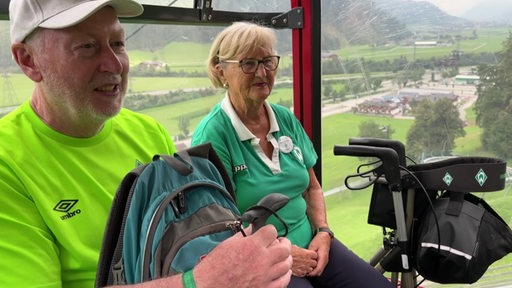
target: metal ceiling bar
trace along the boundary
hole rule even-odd
[[[267,26],[277,29],[289,29],[300,28],[303,22],[302,17],[302,8],[298,7],[289,11],[281,13],[245,12],[219,11],[212,10],[211,1],[203,1],[200,8],[191,8],[171,7],[143,4],[145,10],[140,16],[131,18],[123,18],[121,22],[128,23],[165,24],[184,25],[195,25],[224,26],[236,21],[254,21]],[[9,1],[0,1],[0,20],[8,20],[8,13]]]

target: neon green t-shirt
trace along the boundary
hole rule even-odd
[[[139,163],[149,162],[154,154],[161,153],[171,154],[175,152],[175,147],[166,130],[151,118],[123,109],[118,115],[106,122],[100,133],[92,138],[74,138],[59,133],[44,125],[27,102],[14,111],[0,119],[0,269],[0,287],[93,287],[104,229],[114,195],[124,175]]]
[[[285,107],[273,104],[266,103],[270,121],[270,131],[266,138],[274,145],[274,154],[271,160],[264,155],[259,146],[259,141],[241,122],[226,97],[222,102],[214,107],[210,113],[203,119],[194,132],[192,146],[210,141],[226,168],[232,181],[236,193],[238,209],[242,212],[268,194],[275,192],[282,193],[290,198],[288,204],[278,211],[278,215],[285,221],[289,229],[288,238],[292,243],[301,247],[307,247],[312,238],[311,226],[306,214],[306,203],[302,195],[309,184],[308,169],[314,166],[317,160],[317,155],[309,138],[302,126],[293,113]],[[268,223],[273,223],[281,235],[284,231],[282,224],[274,217],[270,217]]]

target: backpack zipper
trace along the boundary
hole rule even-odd
[[[193,231],[176,240],[172,247],[165,256],[162,268],[162,276],[168,276],[171,268],[171,264],[178,251],[181,249],[184,244],[195,239],[199,237],[221,232],[230,231],[234,234],[240,231],[245,235],[242,228],[241,221],[235,220],[229,220],[227,221],[219,222],[200,227],[200,228]]]

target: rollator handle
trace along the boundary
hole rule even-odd
[[[392,189],[395,190],[400,190],[401,179],[400,175],[399,158],[397,153],[394,149],[385,147],[379,147],[359,145],[349,145],[347,146],[335,145],[333,151],[335,155],[341,155],[363,157],[374,157],[379,158],[382,162],[382,168],[384,172],[384,176]]]
[[[397,140],[386,139],[378,138],[365,137],[359,138],[349,138],[349,145],[358,145],[369,146],[384,147],[391,148],[397,152],[399,160],[399,164],[406,167],[406,160],[405,145],[401,142]]]

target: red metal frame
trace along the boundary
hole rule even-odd
[[[303,29],[293,29],[292,34],[293,76],[294,108],[294,113],[299,120],[303,125],[305,130],[311,138],[313,137],[312,128],[312,112],[306,108],[311,106],[311,98],[312,92],[311,77],[307,77],[307,71],[311,71],[312,60],[311,55],[312,55],[311,46],[311,13],[303,13]],[[311,7],[308,7],[309,1],[295,0],[291,0],[291,8],[301,7],[306,11],[311,11]]]
[[[301,123],[312,141],[315,149],[319,157],[316,165],[314,168],[317,177],[321,184],[321,155],[322,151],[321,142],[321,82],[320,35],[321,31],[320,0],[291,0],[291,8],[302,7],[303,11],[303,24],[301,29],[293,29],[292,36],[293,82],[294,104],[294,113]]]

